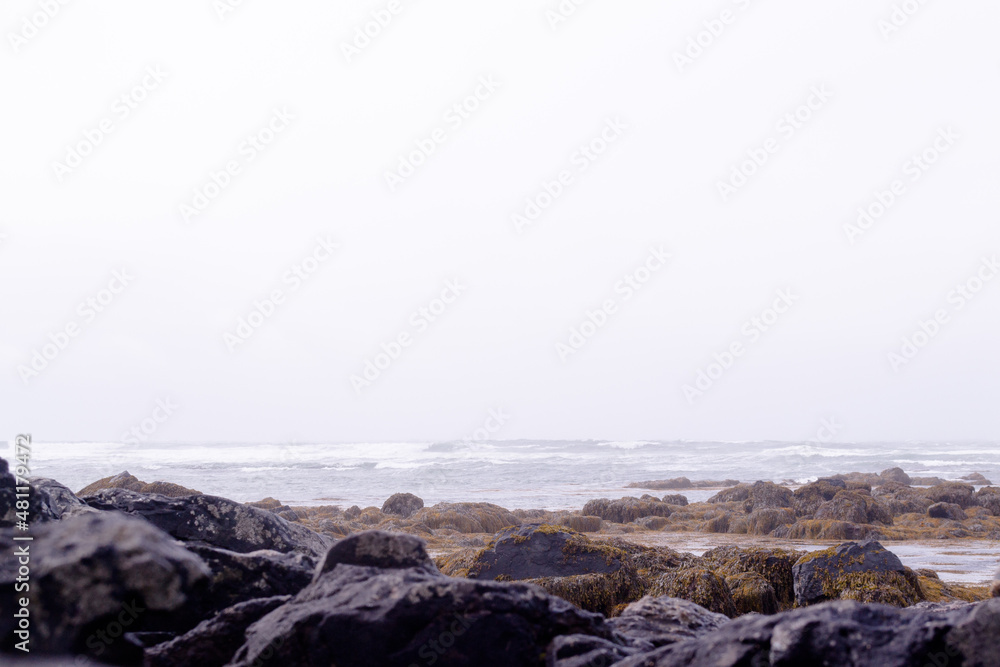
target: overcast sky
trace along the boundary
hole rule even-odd
[[[36,441],[119,441],[132,427],[159,441],[395,441],[463,438],[483,428],[496,438],[879,440],[992,439],[1000,438],[1000,307],[998,197],[1000,6],[986,0],[918,5],[899,0],[675,2],[589,0],[564,17],[558,1],[271,2],[51,3],[11,0],[0,11],[0,88],[4,93],[0,162],[0,439],[31,431]]]

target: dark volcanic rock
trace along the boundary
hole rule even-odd
[[[741,484],[722,491],[708,499],[708,503],[738,502],[742,501],[744,505],[744,511],[749,514],[758,509],[779,508],[792,507],[793,493],[790,489],[770,482],[758,481],[751,484]]]
[[[178,665],[188,665],[202,667],[221,667],[227,664],[244,642],[246,629],[253,623],[290,600],[289,595],[249,600],[226,609],[195,627],[186,634],[145,650],[145,667],[174,667]]]
[[[28,504],[27,513],[32,523],[42,523],[93,511],[66,487],[53,480],[45,478],[28,478]],[[17,480],[15,475],[10,469],[7,461],[0,457],[0,526],[12,527],[17,521]]]
[[[640,646],[644,643],[657,647],[702,636],[728,623],[730,619],[725,615],[712,612],[690,601],[667,596],[656,597],[648,596],[627,606],[618,617],[609,620],[608,625],[622,636],[629,645]]]
[[[961,521],[967,519],[966,514],[961,506],[951,503],[939,502],[930,506],[927,510],[927,516],[934,518],[948,519],[952,520]]]
[[[551,641],[558,635],[585,634],[610,639],[612,635],[601,616],[582,611],[533,585],[453,579],[421,567],[399,567],[406,562],[385,560],[388,569],[339,563],[292,599],[249,627],[245,642],[231,663],[236,667],[248,667],[259,660],[268,664],[294,665],[303,667],[341,665],[356,667],[386,667],[434,664],[473,667],[539,665]],[[382,550],[389,553],[409,553],[407,545]]]
[[[374,530],[358,533],[340,541],[329,549],[316,571],[314,579],[318,580],[325,573],[331,571],[339,564],[389,569],[398,568],[413,568],[424,569],[435,574],[439,570],[425,550],[425,542],[421,539],[410,535],[395,534]]]
[[[208,582],[209,569],[201,559],[178,544],[168,535],[144,521],[114,513],[95,512],[36,527],[31,549],[32,557],[31,601],[32,649],[41,653],[84,652],[113,660],[134,659],[135,647],[123,641],[105,642],[102,636],[119,636],[123,628],[126,632],[186,630],[199,620],[194,614]]]
[[[522,526],[509,528],[499,533],[491,546],[480,551],[469,568],[469,578],[516,580],[577,575],[610,573],[618,571],[626,560],[626,552],[601,542],[595,542],[583,535],[562,527],[540,524],[527,524]]]
[[[612,665],[629,656],[651,648],[644,646],[640,648],[623,646],[619,643],[598,637],[587,635],[562,635],[555,638],[550,644],[547,651],[545,664],[549,667],[605,667]]]
[[[386,500],[381,509],[384,514],[396,515],[408,518],[413,514],[424,507],[424,501],[416,495],[409,493],[396,493]]]
[[[200,544],[187,544],[187,548],[205,561],[211,571],[211,578],[206,599],[206,611],[214,612],[252,599],[294,595],[311,583],[316,563],[308,556],[298,553],[284,553],[268,550],[245,553],[240,553]]]
[[[809,553],[800,558],[793,567],[796,602],[801,606],[840,598],[907,606],[924,599],[915,574],[903,566],[898,558],[875,540],[860,542],[848,542],[831,549]]]
[[[45,517],[52,520],[59,520],[82,514],[97,512],[79,498],[65,486],[51,479],[43,478],[32,478],[31,483],[32,488],[31,493],[37,496],[38,512],[33,514],[34,517]]]
[[[674,506],[650,496],[645,499],[626,497],[616,500],[604,498],[589,501],[584,506],[582,512],[585,515],[599,516],[604,520],[619,523],[629,523],[641,518],[651,516],[668,517],[672,514]]]
[[[223,498],[205,495],[170,497],[153,494],[143,494],[118,488],[109,488],[83,498],[90,506],[103,510],[116,510],[143,518],[182,541],[198,541],[235,552],[244,553],[266,549],[282,552],[296,551],[318,557],[324,554],[333,540],[298,524],[285,521],[271,512]]]
[[[927,665],[996,665],[1000,663],[997,640],[1000,629],[1000,599],[941,611],[908,609],[900,610],[878,605],[865,605],[850,601],[840,601],[782,613],[775,616],[751,616],[738,619],[703,637],[667,646],[614,663],[619,667],[726,667],[822,665],[860,667],[923,667]]]

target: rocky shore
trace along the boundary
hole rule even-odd
[[[32,479],[30,493],[31,541],[30,590],[14,593],[20,570],[15,554],[16,486],[5,461],[0,459],[0,616],[3,658],[48,664],[249,666],[268,665],[545,665],[555,667],[795,664],[866,665],[1000,665],[1000,580],[981,587],[945,582],[932,570],[908,568],[878,540],[1000,538],[1000,489],[979,478],[962,482],[911,479],[901,470],[840,475],[795,488],[764,482],[730,484],[703,503],[690,503],[682,493],[591,500],[578,513],[507,509],[486,503],[442,503],[429,507],[413,494],[395,494],[380,507],[289,507],[274,499],[243,504],[164,482],[147,484],[124,472],[75,492],[50,479]],[[833,540],[837,544],[807,552],[788,548],[720,546],[698,555],[639,544],[632,537],[663,531]],[[635,489],[676,491],[700,487],[684,479],[635,483]],[[15,614],[28,601],[31,654],[15,650],[23,625]]]

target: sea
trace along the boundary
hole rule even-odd
[[[209,494],[246,502],[271,497],[290,505],[379,506],[395,492],[416,493],[428,505],[440,502],[489,502],[511,509],[579,510],[589,499],[644,494],[645,490],[627,487],[629,483],[685,476],[691,480],[762,480],[800,484],[839,472],[877,472],[898,466],[911,475],[957,479],[975,471],[1000,484],[1000,447],[996,442],[844,443],[627,441],[554,441],[510,440],[394,443],[171,443],[35,442],[32,448],[31,475],[53,478],[75,491],[101,478],[127,471],[143,481],[169,481]],[[716,490],[692,489],[681,491],[692,502],[708,499]],[[0,454],[10,459],[11,442]],[[647,491],[657,496],[668,492]]]

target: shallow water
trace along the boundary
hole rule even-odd
[[[988,540],[963,540],[893,541],[884,540],[880,543],[899,557],[903,564],[913,569],[926,568],[936,571],[941,579],[946,582],[970,584],[988,584],[1000,564],[1000,543]],[[725,545],[774,547],[810,551],[822,550],[837,545],[841,541],[819,541],[722,534],[704,534],[649,532],[621,536],[630,541],[649,546],[667,546],[679,551],[700,555],[712,548]]]

